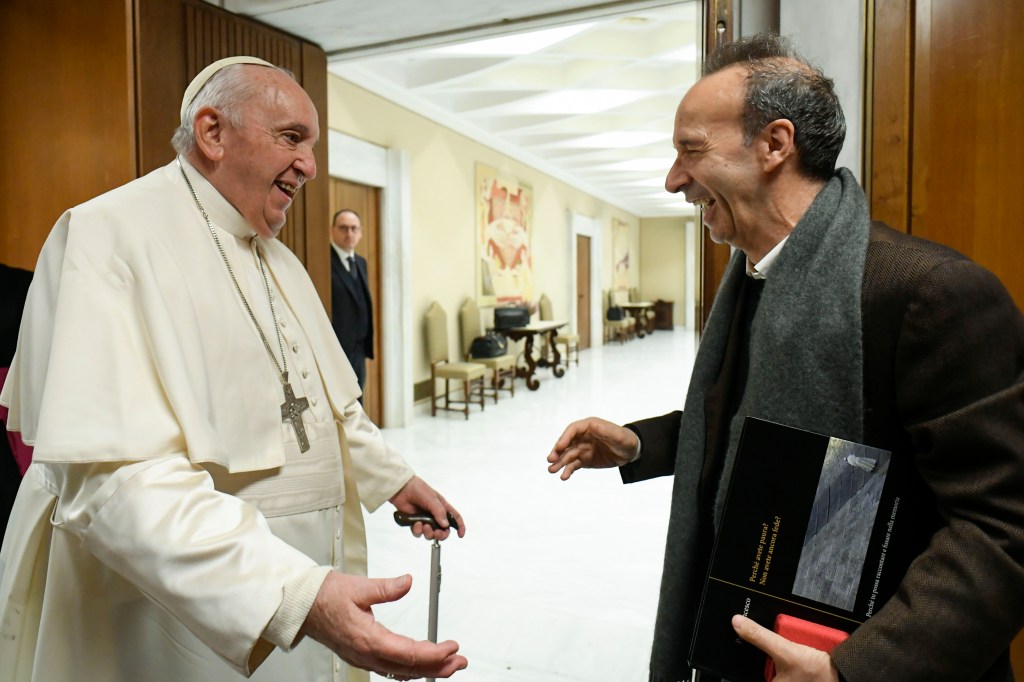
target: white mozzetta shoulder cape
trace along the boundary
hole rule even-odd
[[[21,339],[32,338],[32,346],[21,342],[0,402],[10,406],[9,426],[35,447],[35,462],[72,462],[136,460],[186,451],[193,462],[214,462],[235,473],[283,465],[282,430],[280,387],[264,348],[252,326],[208,230],[174,163],[64,213],[43,248],[25,311]],[[267,268],[310,339],[330,401],[339,415],[360,394],[355,377],[338,344],[320,300],[299,260],[278,240],[263,241]],[[194,185],[210,187],[196,171],[189,172]],[[245,291],[251,302],[266,294]],[[266,330],[276,353],[273,332]]]

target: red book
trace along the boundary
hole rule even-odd
[[[838,644],[849,636],[846,632],[781,613],[775,619],[773,630],[778,634],[788,640],[818,649],[825,652],[829,652]],[[765,668],[765,682],[771,682],[775,676],[775,666],[772,657],[767,657]]]

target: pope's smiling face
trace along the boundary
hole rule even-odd
[[[750,244],[753,231],[756,227],[760,166],[753,146],[745,142],[742,118],[744,104],[746,72],[740,67],[731,67],[701,79],[685,95],[677,110],[673,140],[676,151],[676,159],[666,177],[666,190],[672,193],[683,192],[686,200],[703,208],[703,222],[715,243],[726,243],[743,250]]]
[[[301,186],[316,176],[316,165],[312,150],[320,137],[316,109],[305,91],[285,73],[265,67],[249,66],[252,78],[257,84],[256,93],[239,107],[242,113],[240,124],[236,126],[226,125],[223,132],[224,155],[220,162],[222,171],[217,188],[247,220],[259,235],[266,238],[275,237],[284,225],[287,211]]]

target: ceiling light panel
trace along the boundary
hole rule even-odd
[[[589,29],[593,25],[588,23],[540,30],[525,33],[481,40],[457,45],[448,46],[431,51],[443,55],[528,55],[543,50]]]
[[[679,197],[669,197],[661,188],[674,156],[670,137],[678,100],[697,77],[696,3],[684,2],[667,7],[633,12],[626,21],[622,15],[599,18],[574,27],[555,27],[514,37],[475,40],[457,48],[429,48],[344,62],[332,59],[329,68],[337,74],[467,136],[561,179],[578,178],[578,188],[641,216],[660,215],[689,208]]]

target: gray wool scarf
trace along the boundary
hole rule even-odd
[[[744,395],[730,426],[729,444],[713,512],[717,529],[744,416],[754,416],[854,441],[863,440],[863,356],[861,326],[861,293],[870,222],[866,199],[854,176],[846,169],[839,169],[823,188],[791,234],[770,272],[751,328],[749,374]],[[682,416],[660,598],[651,659],[650,682],[675,682],[689,679],[687,660],[701,592],[694,582],[702,586],[705,576],[696,557],[709,554],[710,548],[697,546],[699,516],[696,500],[705,447],[704,397],[719,371],[745,269],[745,254],[737,251],[730,262],[715,300],[697,355]]]

